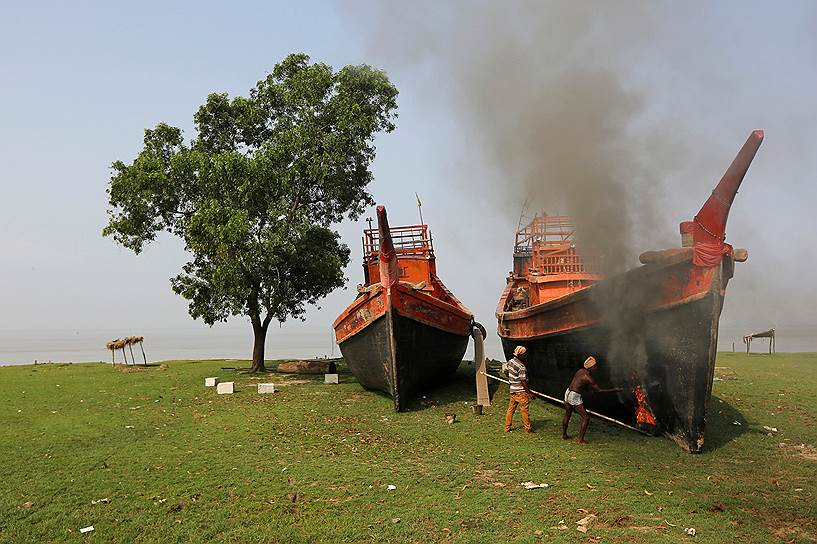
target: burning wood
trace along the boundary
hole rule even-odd
[[[639,426],[645,425],[647,426],[654,427],[658,424],[648,405],[645,392],[640,385],[636,385],[633,391],[636,405],[636,421]]]

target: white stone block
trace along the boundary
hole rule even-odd
[[[339,383],[339,379],[338,374],[334,373],[336,374],[325,374],[325,384],[337,384]]]
[[[275,392],[275,388],[273,383],[257,383],[257,389],[259,394],[269,394]]]
[[[217,394],[230,394],[234,393],[234,382],[222,382],[217,384]]]
[[[205,378],[205,386],[208,387],[213,387],[217,386],[219,382],[219,378],[215,377],[207,377],[209,378]]]

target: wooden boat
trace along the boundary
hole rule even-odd
[[[410,400],[418,391],[441,383],[457,370],[465,352],[472,329],[473,316],[444,285],[437,275],[434,251],[430,232],[426,224],[389,228],[385,207],[377,206],[378,229],[365,229],[363,239],[363,264],[365,285],[358,285],[358,297],[333,323],[337,343],[352,372],[364,387],[382,391],[392,396],[396,412],[405,410]]]
[[[571,377],[589,354],[600,360],[597,382],[625,388],[624,393],[587,395],[587,408],[654,434],[665,433],[690,452],[699,452],[703,447],[707,408],[711,396],[719,322],[727,284],[733,275],[735,262],[747,260],[746,250],[733,249],[725,240],[725,227],[732,202],[764,135],[762,131],[754,131],[693,221],[681,222],[682,247],[644,253],[639,257],[643,265],[613,277],[602,278],[597,257],[582,254],[573,238],[573,225],[569,217],[539,216],[517,232],[513,268],[497,307],[498,331],[507,358],[518,344],[528,348],[528,373],[532,388],[562,399]]]

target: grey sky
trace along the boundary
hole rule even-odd
[[[162,121],[183,127],[190,138],[192,114],[210,91],[243,94],[288,52],[303,51],[334,66],[366,62],[385,69],[400,90],[398,130],[379,138],[373,195],[388,208],[393,225],[416,221],[415,190],[423,197],[423,213],[434,234],[441,278],[490,330],[495,326],[493,311],[511,260],[510,252],[518,210],[508,204],[525,198],[511,190],[500,198],[492,187],[503,185],[503,173],[475,154],[475,135],[452,110],[452,95],[469,92],[446,78],[451,54],[412,56],[419,34],[411,25],[423,19],[423,34],[441,49],[462,34],[445,25],[467,25],[480,5],[462,2],[434,14],[434,4],[413,4],[420,17],[373,8],[374,4],[358,2],[316,3],[81,3],[8,3],[0,24],[0,120],[0,309],[0,329],[122,329],[125,334],[147,328],[193,327],[184,302],[171,292],[168,280],[186,259],[177,242],[165,237],[137,257],[102,236],[110,162],[133,159],[140,147],[143,129]],[[752,128],[766,129],[766,139],[733,206],[728,228],[729,241],[751,252],[730,286],[722,322],[725,331],[784,326],[817,335],[817,320],[817,224],[813,212],[817,196],[817,48],[815,7],[810,3],[736,3],[683,8],[660,6],[638,47],[630,52],[622,77],[647,98],[639,122],[665,127],[678,143],[678,164],[668,164],[665,177],[655,180],[663,226],[643,235],[644,243],[678,243],[677,223],[693,216]],[[280,333],[310,329],[328,332],[333,319],[352,298],[354,290],[330,294],[320,309],[310,311],[307,324],[286,324]],[[351,287],[361,279],[359,240],[363,221],[338,227],[354,254],[347,275]],[[239,319],[228,327],[244,327]]]

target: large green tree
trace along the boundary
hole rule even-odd
[[[163,123],[145,131],[143,149],[131,163],[115,161],[109,188],[109,222],[102,233],[138,254],[163,231],[179,237],[192,258],[171,281],[173,290],[189,301],[190,315],[211,325],[234,316],[248,316],[255,334],[251,371],[263,371],[266,334],[271,321],[303,316],[306,308],[344,283],[343,271],[351,254],[331,226],[345,218],[357,218],[373,200],[367,189],[373,176],[369,168],[375,156],[374,135],[394,130],[397,91],[384,72],[368,66],[347,66],[336,72],[327,64],[313,63],[306,54],[291,54],[280,63],[244,97],[229,98],[227,94],[211,94],[193,117],[197,137],[186,144],[180,129]]]

